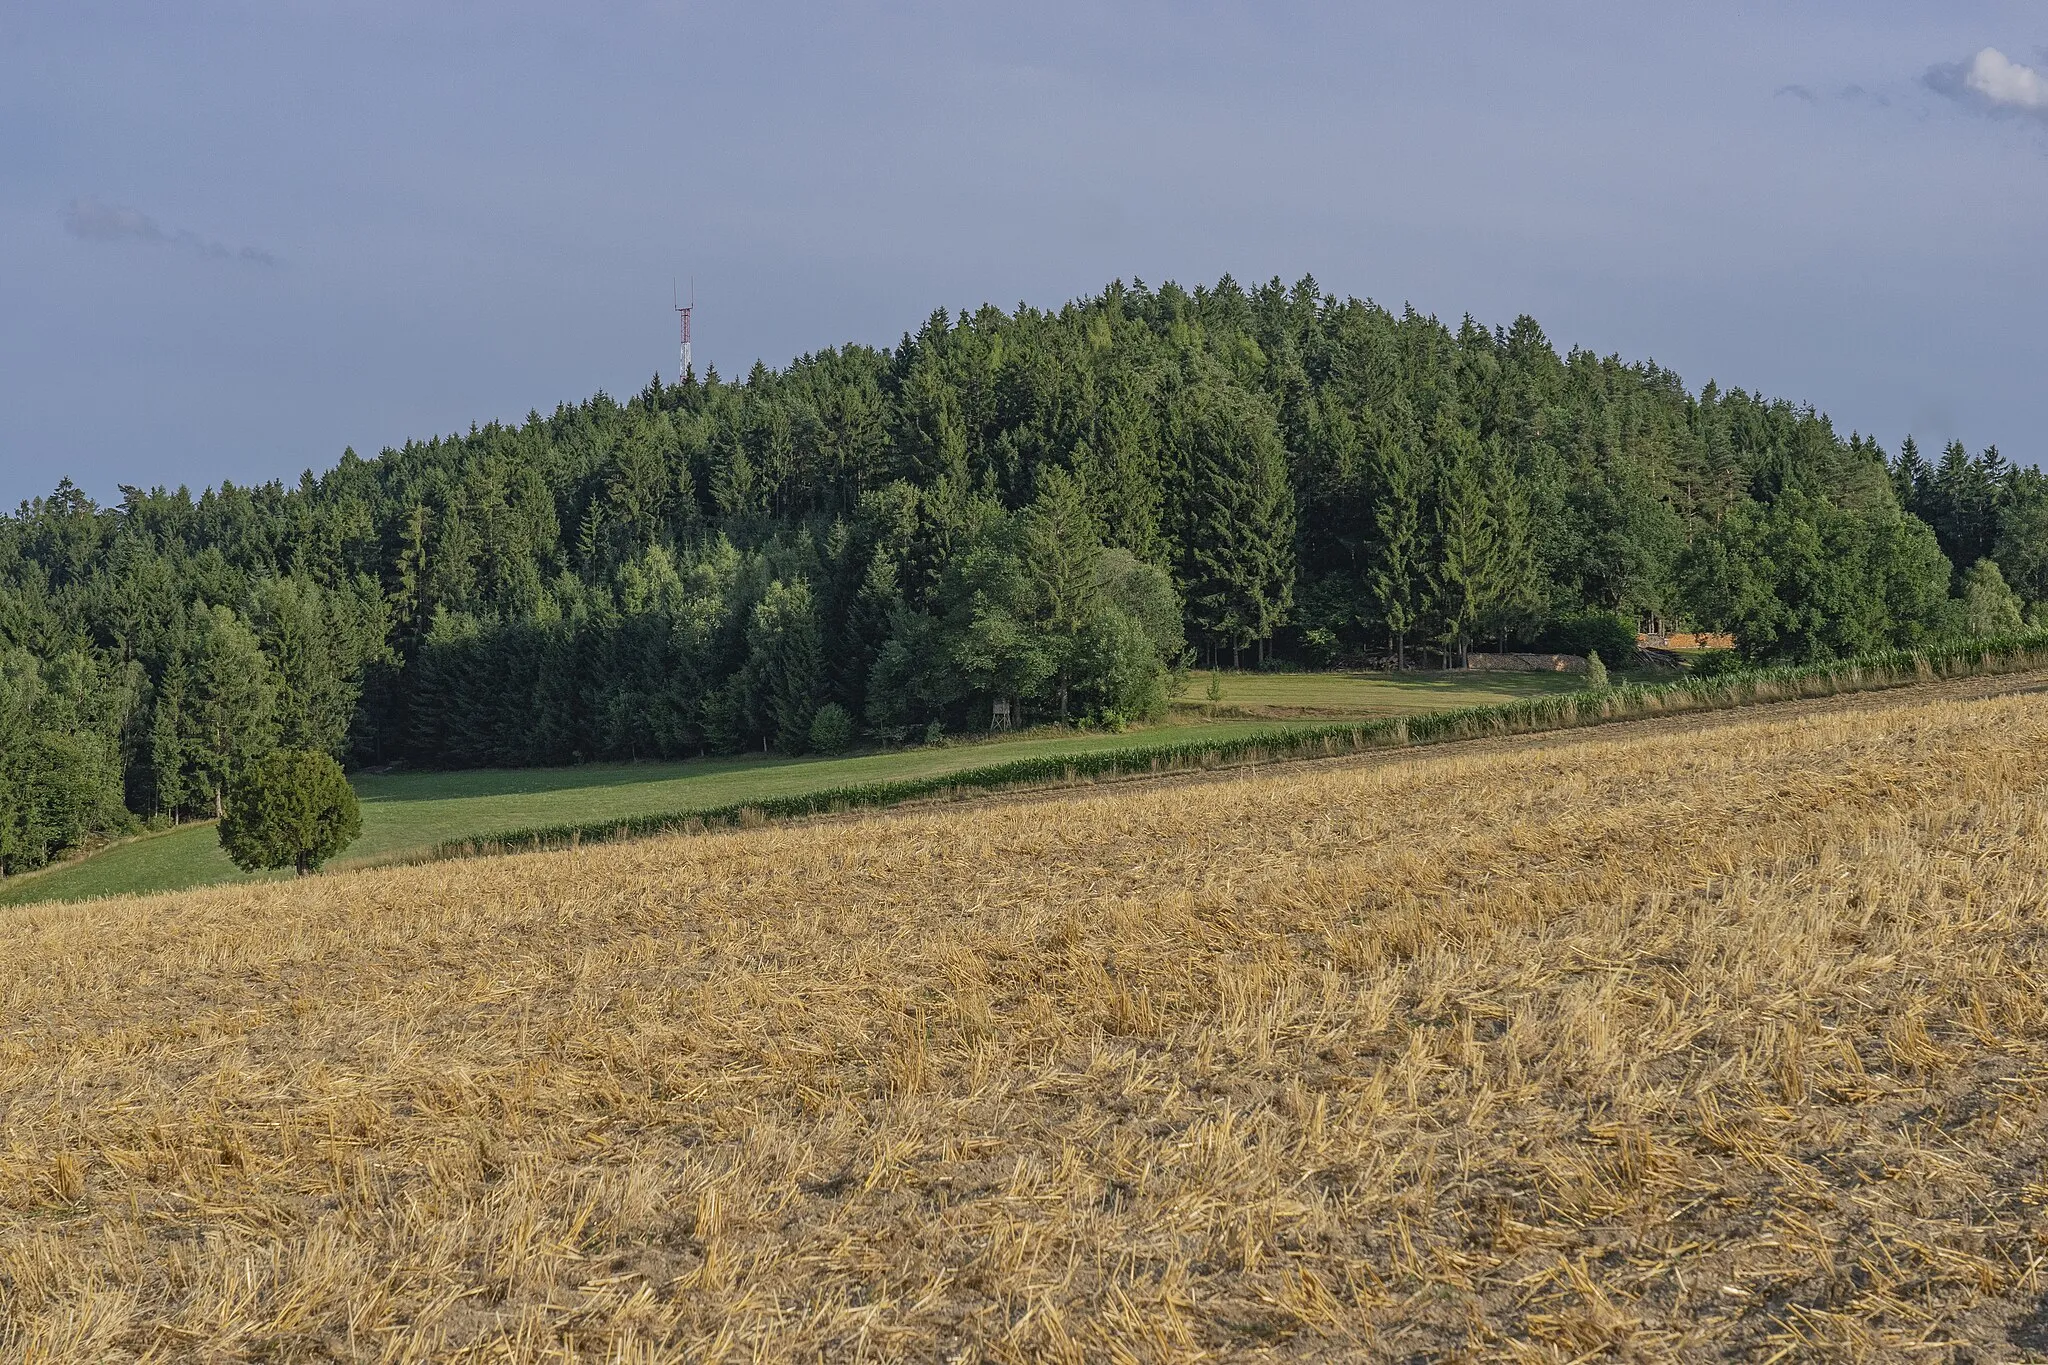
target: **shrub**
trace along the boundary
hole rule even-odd
[[[256,761],[230,781],[219,833],[220,844],[237,866],[247,870],[293,867],[301,875],[308,874],[356,839],[361,827],[359,803],[339,764],[326,754],[309,750],[277,750]]]
[[[1691,656],[1686,665],[1693,676],[1704,678],[1721,677],[1744,669],[1745,664],[1737,651],[1724,649],[1704,652]]]
[[[1988,559],[1980,559],[1963,575],[1961,583],[1961,607],[1964,629],[1972,636],[1996,636],[2014,633],[2022,629],[2022,604],[2006,583],[1996,563]]]
[[[1597,651],[1589,651],[1587,655],[1587,683],[1590,688],[1596,690],[1605,690],[1611,685],[1608,671]]]
[[[132,829],[134,820],[120,805],[121,782],[118,752],[110,739],[88,730],[65,734],[45,729],[10,744],[0,733],[0,872],[10,875],[44,866],[63,853],[86,846],[93,836]]]
[[[1579,615],[1554,621],[1545,627],[1539,638],[1544,648],[1561,653],[1588,655],[1598,652],[1604,659],[1625,665],[1634,655],[1636,648],[1636,631],[1632,623],[1617,613],[1609,611],[1590,611]]]
[[[830,755],[843,752],[851,746],[856,735],[852,717],[839,703],[827,703],[816,711],[809,729],[809,746],[813,752]]]

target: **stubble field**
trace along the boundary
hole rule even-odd
[[[2048,699],[2016,679],[1098,791],[137,899],[0,910],[0,1357],[12,1360],[315,1360],[2048,1359]]]

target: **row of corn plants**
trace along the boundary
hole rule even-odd
[[[1037,788],[1229,766],[1336,756],[1373,750],[1574,728],[1616,721],[1881,689],[1938,679],[2048,668],[2048,631],[1871,653],[1843,660],[1771,666],[1662,683],[1623,683],[1604,688],[1411,715],[1252,732],[1222,740],[1154,744],[1103,752],[1034,757],[984,765],[939,776],[887,780],[667,813],[527,829],[478,840],[444,842],[416,857],[432,859],[563,847],[674,832],[691,832],[1008,789]]]

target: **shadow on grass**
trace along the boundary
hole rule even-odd
[[[439,771],[421,770],[354,775],[351,780],[362,803],[408,802],[603,789],[831,761],[822,757],[790,758],[771,755],[745,755],[636,763],[598,763],[553,768],[494,768]]]

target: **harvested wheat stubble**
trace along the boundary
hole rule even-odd
[[[961,808],[7,913],[0,931],[0,1353],[9,1360],[1298,1359],[2048,1359],[2048,705],[1958,693],[1545,742]]]

